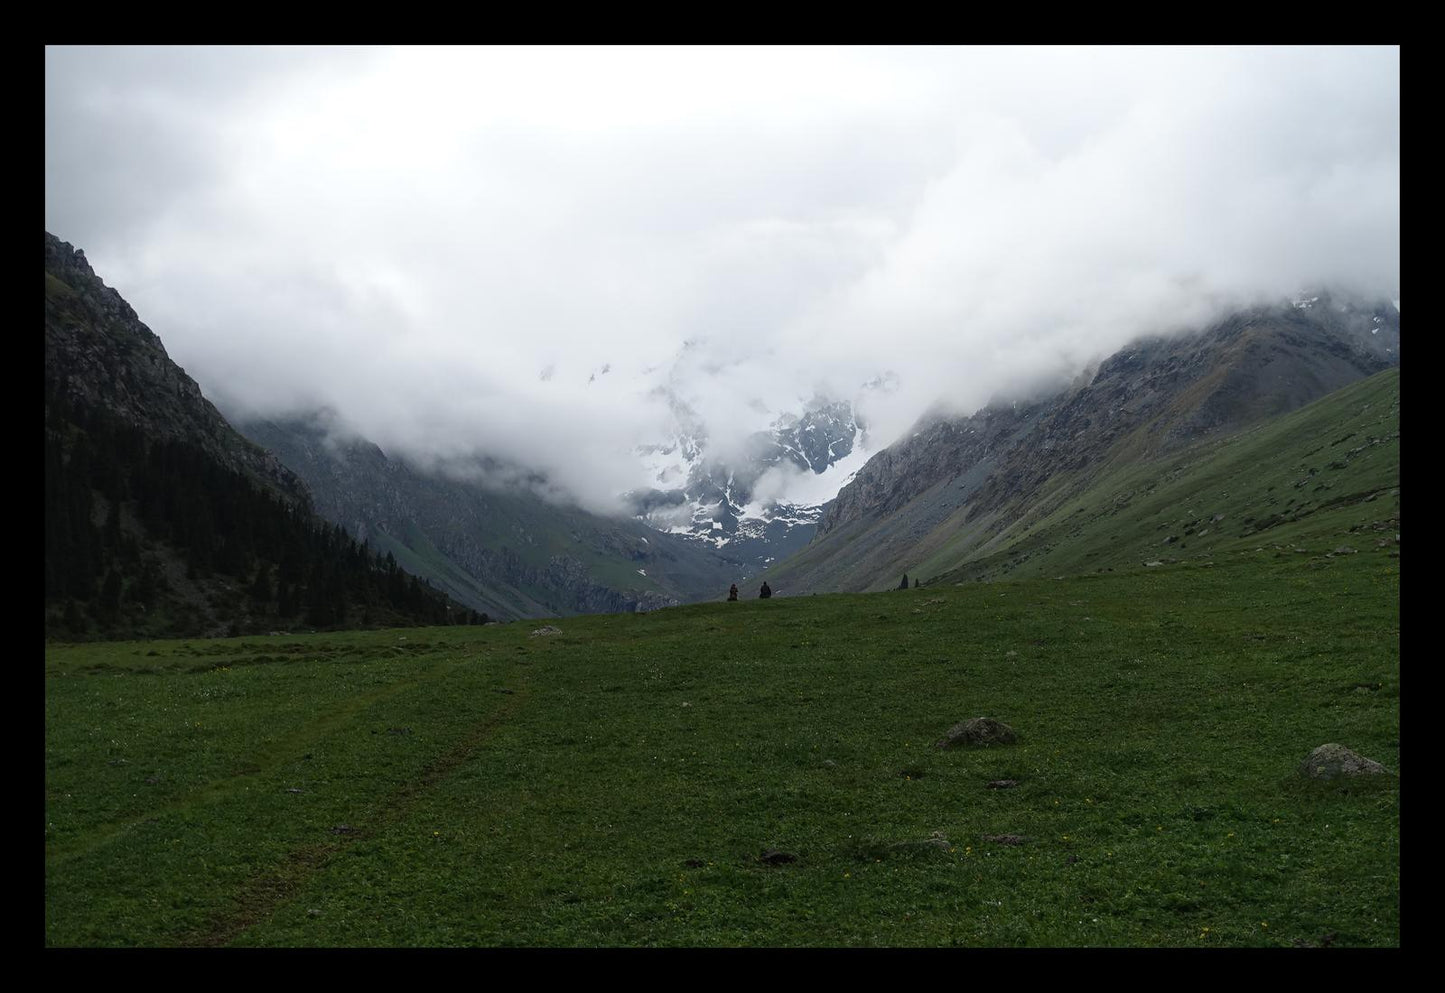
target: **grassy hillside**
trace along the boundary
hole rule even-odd
[[[1400,943],[1398,775],[1338,787],[1304,783],[1294,770],[1313,746],[1339,741],[1399,772],[1399,572],[1394,550],[1362,541],[1357,555],[1214,554],[1214,565],[1125,566],[1086,576],[682,607],[649,613],[562,619],[560,634],[532,635],[536,623],[289,637],[52,646],[46,652],[46,942],[51,945],[832,945],[1395,946]],[[944,752],[932,746],[955,722],[985,714],[1014,726],[1018,744]]]
[[[1207,563],[1248,554],[1303,555],[1316,565],[1326,556],[1355,554],[1364,546],[1397,548],[1399,527],[1399,370],[1389,370],[1329,395],[1298,411],[1223,440],[1195,446],[1165,461],[1121,462],[1095,477],[1081,493],[1045,495],[1021,521],[970,555],[967,565],[938,577],[940,581],[1098,571],[1153,562],[1164,568],[1183,562]],[[924,577],[938,575],[956,555],[947,544],[917,568]]]
[[[965,495],[974,485],[969,479],[941,482],[885,518],[853,521],[766,574],[778,591],[786,593],[797,576],[827,575],[840,585],[857,580],[878,591],[897,587],[901,573],[935,583],[1104,571],[1156,561],[1162,569],[1187,561],[1202,563],[1243,554],[1332,554],[1336,548],[1397,543],[1399,503],[1399,370],[1394,368],[1340,390],[1301,409],[1229,437],[1202,443],[1161,459],[1142,457],[1133,435],[1121,442],[1108,463],[1049,478],[1016,517],[980,512]]]

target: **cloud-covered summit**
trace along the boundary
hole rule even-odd
[[[1200,323],[1224,308],[1328,284],[1399,297],[1399,51],[1395,48],[938,49],[766,48],[159,49],[50,47],[46,56],[46,229],[82,248],[209,394],[228,409],[270,413],[325,407],[387,449],[447,460],[481,453],[534,468],[596,510],[644,482],[631,451],[662,439],[670,389],[704,419],[714,444],[734,444],[817,392],[845,399],[887,370],[899,388],[868,393],[871,444],[887,444],[939,399],[966,411],[1016,383],[1071,374],[1140,333]]]

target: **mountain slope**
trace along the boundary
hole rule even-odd
[[[304,485],[271,456],[236,434],[120,296],[97,278],[81,252],[47,233],[45,238],[46,288],[44,585],[46,638],[104,638],[241,634],[301,624],[314,628],[447,622],[471,616],[396,567],[369,555],[337,529],[314,517]]]
[[[302,484],[273,457],[237,434],[184,370],[171,361],[158,337],[142,322],[127,302],[97,277],[82,251],[45,233],[45,375],[76,407],[101,411],[152,439],[182,441],[199,448],[212,460],[247,477],[289,502],[304,501],[306,494]]]
[[[1308,555],[1314,558],[1353,554],[1368,548],[1399,546],[1399,370],[1391,369],[1336,391],[1304,407],[1222,439],[1201,442],[1161,459],[1114,467],[1097,475],[1090,486],[1045,515],[1031,516],[989,551],[950,571],[936,574],[947,554],[920,563],[919,572],[940,582],[1101,572],[1142,566],[1165,568],[1181,563],[1207,564],[1237,555]]]
[[[998,402],[970,417],[927,421],[913,436],[874,457],[838,495],[809,548],[766,573],[779,592],[890,589],[904,572],[926,579],[990,553],[1089,488],[1104,473],[1159,459],[1201,440],[1224,438],[1399,362],[1399,313],[1388,305],[1333,301],[1323,294],[1306,304],[1259,309],[1233,316],[1195,335],[1142,340],[1104,361],[1086,384],[1032,402]]]
[[[490,488],[477,481],[420,470],[364,440],[333,441],[330,419],[318,414],[309,418],[243,421],[239,426],[251,439],[269,449],[307,482],[321,515],[431,581],[464,604],[498,618],[637,611],[722,596],[743,571],[740,562],[718,550],[656,531],[633,519],[606,519],[573,507],[558,506],[523,491]]]

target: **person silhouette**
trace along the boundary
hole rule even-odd
[[[730,602],[738,600],[738,589],[735,583],[730,588],[728,598],[727,598]]]
[[[760,598],[769,598],[772,596],[772,592],[766,581],[762,585],[759,593]]]

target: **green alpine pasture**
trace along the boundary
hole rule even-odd
[[[563,618],[560,633],[533,634],[544,623],[46,647],[46,943],[52,946],[1396,946],[1399,942],[1399,547],[1363,542],[1355,554],[1284,554],[1262,540],[1218,548],[1209,562],[890,592],[701,604],[650,613]],[[1336,741],[1384,764],[1392,774],[1324,785],[1303,780],[1296,769],[1312,748]],[[982,715],[1009,723],[1020,736],[1015,745],[941,751],[934,744],[957,722]]]

